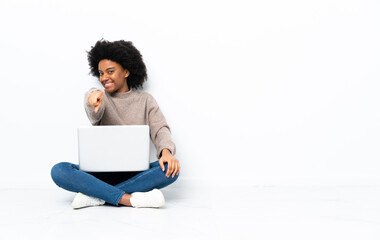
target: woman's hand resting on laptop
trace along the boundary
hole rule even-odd
[[[168,149],[163,149],[161,158],[159,159],[159,163],[161,167],[162,170],[165,171],[165,168],[164,163],[168,163],[168,168],[166,173],[166,177],[170,177],[170,175],[172,175],[172,179],[175,175],[178,175],[180,170],[180,166],[179,162],[171,153]]]
[[[96,114],[97,113],[99,109],[103,102],[104,91],[94,91],[89,95],[88,100],[89,104],[95,108],[94,110]]]

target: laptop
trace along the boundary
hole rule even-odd
[[[79,169],[88,172],[116,172],[139,171],[143,171],[149,169],[149,151],[150,147],[149,126],[147,125],[112,125],[108,126],[96,126],[78,127],[78,153]]]

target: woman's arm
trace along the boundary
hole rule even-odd
[[[86,92],[84,99],[84,105],[86,113],[92,125],[99,125],[99,123],[103,116],[104,110],[105,112],[104,96],[104,92],[95,88],[93,88]]]
[[[175,155],[176,148],[174,143],[171,138],[171,134],[170,129],[163,114],[162,113],[157,103],[154,98],[150,95],[148,95],[146,105],[147,117],[150,129],[150,136],[155,147],[157,151],[156,155],[158,160],[160,159],[164,148],[170,151],[172,155]]]
[[[148,120],[150,128],[151,139],[155,146],[157,151],[157,158],[159,159],[159,163],[163,171],[165,171],[164,163],[168,163],[168,168],[166,174],[167,177],[178,175],[180,168],[179,162],[174,156],[176,149],[175,145],[171,138],[171,134],[170,129],[163,114],[154,98],[150,95],[148,95],[147,104],[147,112]]]

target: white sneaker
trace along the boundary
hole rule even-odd
[[[165,204],[165,200],[163,195],[161,191],[157,189],[154,189],[148,192],[138,192],[132,193],[132,197],[130,199],[131,205],[136,208],[149,208],[147,207],[153,208],[157,208],[161,207]]]
[[[75,209],[76,209],[93,206],[98,206],[106,204],[104,200],[92,197],[86,195],[81,193],[77,193],[72,203],[72,207]]]

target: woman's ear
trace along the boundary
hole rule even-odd
[[[130,74],[130,73],[126,68],[125,70],[125,78],[127,78]]]

